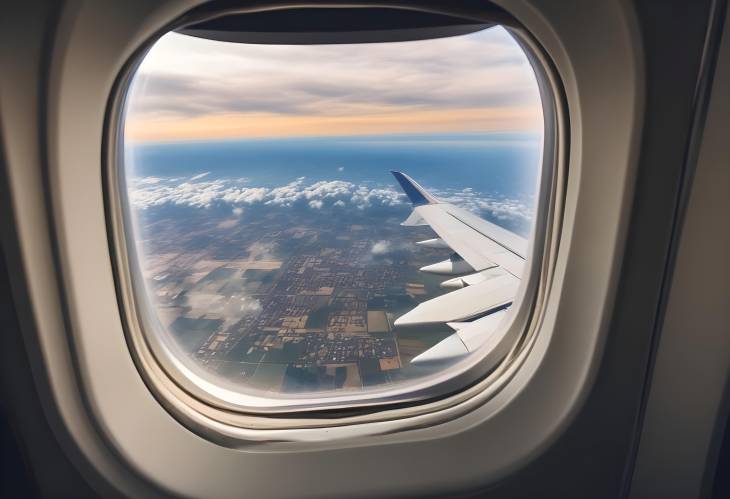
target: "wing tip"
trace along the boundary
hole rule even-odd
[[[399,183],[402,189],[411,202],[413,206],[418,206],[437,203],[438,201],[414,180],[403,172],[391,170],[391,173]]]

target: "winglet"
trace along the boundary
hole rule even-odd
[[[415,181],[407,175],[401,172],[391,171],[394,176],[401,186],[403,190],[415,207],[428,204],[434,204],[440,202]]]

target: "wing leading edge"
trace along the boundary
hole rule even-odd
[[[456,332],[413,359],[412,363],[419,363],[448,360],[471,352],[486,341],[499,326],[518,289],[524,266],[528,243],[526,239],[451,204],[440,201],[402,171],[392,173],[413,205],[413,211],[402,226],[429,225],[439,237],[417,243],[425,247],[453,249],[454,253],[448,260],[423,267],[420,271],[444,275],[452,277],[442,283],[442,287],[456,290],[421,303],[395,321],[395,326],[408,326],[432,323],[447,323]]]

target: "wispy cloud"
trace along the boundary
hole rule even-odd
[[[537,127],[540,112],[537,86],[529,63],[519,47],[501,27],[468,35],[434,40],[385,44],[278,46],[225,43],[189,37],[173,33],[166,35],[153,47],[141,65],[130,92],[127,117],[127,135],[142,139],[247,136],[368,133],[377,132],[379,122],[389,131],[525,129]]]
[[[205,172],[203,173],[193,176],[189,179],[192,181],[198,180],[207,176],[211,173],[209,172]]]

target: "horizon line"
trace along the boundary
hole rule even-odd
[[[284,135],[280,136],[270,135],[253,136],[249,135],[214,137],[186,137],[167,139],[160,139],[124,137],[124,144],[133,144],[137,145],[150,144],[206,143],[215,142],[269,141],[286,140],[315,140],[385,138],[446,137],[462,137],[492,135],[506,135],[510,134],[528,136],[543,136],[543,130],[539,128],[531,129],[517,128],[502,130],[465,131],[421,132],[400,132],[376,134],[369,133],[361,134],[353,134],[303,135]]]

